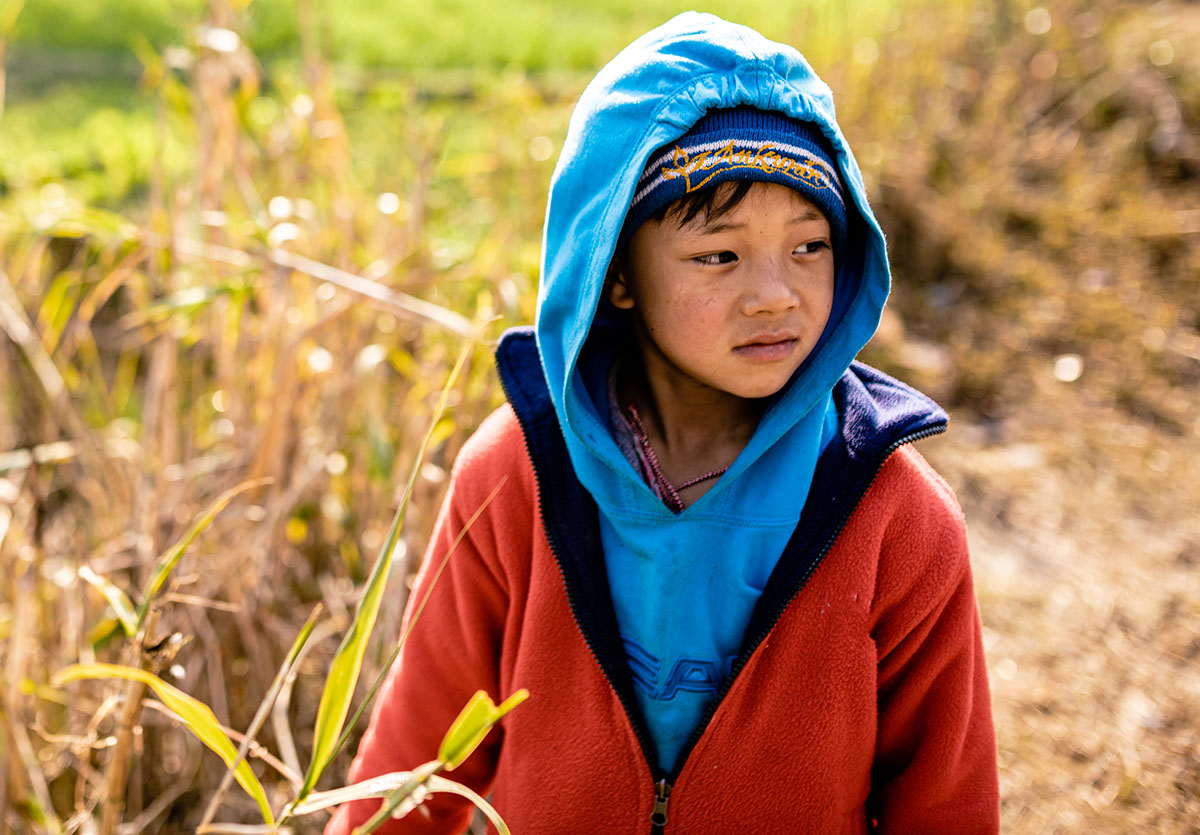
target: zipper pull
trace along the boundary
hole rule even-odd
[[[656,785],[654,809],[651,816],[652,832],[662,832],[667,822],[667,807],[668,799],[671,789],[671,785],[667,783],[666,779],[662,779]]]

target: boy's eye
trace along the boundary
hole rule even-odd
[[[723,251],[721,252],[711,253],[695,257],[693,260],[699,263],[707,265],[715,265],[731,263],[737,260],[737,255],[730,251]]]
[[[824,240],[815,240],[801,244],[794,252],[804,255],[815,254],[825,249],[829,249],[830,247],[828,242]]]

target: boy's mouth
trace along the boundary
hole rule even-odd
[[[733,352],[743,358],[758,361],[769,362],[785,359],[791,355],[798,343],[797,337],[786,333],[776,333],[756,336],[750,341],[734,347]]]

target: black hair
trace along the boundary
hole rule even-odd
[[[648,217],[647,221],[660,222],[668,218],[676,220],[679,227],[684,227],[703,212],[706,223],[720,218],[736,208],[744,199],[756,181],[747,178],[735,181],[727,181],[707,186],[685,195],[661,207]],[[730,184],[733,188],[722,188]]]

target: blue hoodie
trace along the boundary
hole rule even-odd
[[[541,363],[575,475],[596,501],[609,585],[640,708],[654,743],[659,768],[667,773],[717,695],[742,642],[751,613],[804,509],[817,459],[839,423],[830,392],[877,327],[890,284],[884,238],[867,202],[860,171],[836,122],[831,92],[796,50],[709,14],[684,13],[633,42],[596,75],[576,106],[551,185],[545,225],[536,335]],[[728,470],[700,499],[676,516],[658,499],[622,453],[610,431],[604,381],[610,359],[634,338],[601,300],[606,276],[638,180],[653,150],[681,136],[710,109],[749,105],[817,124],[828,140],[852,204],[850,247],[839,259],[834,310],[821,341],[785,388],[773,398],[749,443]]]

